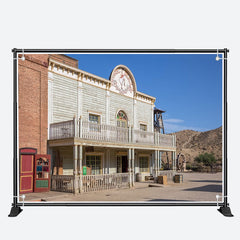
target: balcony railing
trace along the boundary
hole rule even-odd
[[[75,137],[90,140],[107,142],[132,143],[139,144],[154,145],[166,147],[176,147],[176,140],[175,135],[169,135],[163,134],[156,132],[150,132],[139,130],[134,129],[130,127],[126,128],[103,124],[99,124],[95,123],[82,121],[81,118],[78,122],[75,118],[74,120],[67,121],[50,124],[49,139],[51,140],[58,139],[71,138]]]

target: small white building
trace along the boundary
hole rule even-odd
[[[50,58],[49,63],[48,86],[48,114],[49,132],[48,149],[52,156],[53,172],[53,180],[61,179],[61,188],[65,187],[63,179],[72,179],[74,192],[85,191],[91,184],[86,182],[91,178],[103,179],[100,185],[106,182],[106,177],[108,183],[115,177],[121,176],[121,182],[125,176],[127,182],[132,186],[136,180],[136,174],[157,176],[160,172],[161,166],[161,152],[171,152],[173,157],[172,169],[176,169],[176,143],[175,135],[160,134],[154,130],[154,107],[155,98],[137,91],[136,81],[130,69],[123,65],[119,65],[114,68],[110,76],[109,80],[59,62]],[[83,165],[88,167],[88,175],[83,175]]]

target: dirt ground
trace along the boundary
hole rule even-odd
[[[222,173],[183,173],[183,183],[174,183],[170,182],[166,185],[156,184],[153,185],[157,187],[149,187],[150,182],[136,182],[134,188],[128,189],[130,188],[122,189],[108,190],[97,192],[91,192],[80,194],[75,195],[71,193],[67,193],[57,192],[51,191],[47,193],[32,193],[26,194],[25,202],[37,202],[42,201],[47,202],[51,201],[56,202],[63,202],[68,201],[77,202],[82,201],[87,202],[98,201],[102,202],[115,201],[119,202],[126,201],[154,202],[177,201],[216,201],[216,195],[222,195]]]

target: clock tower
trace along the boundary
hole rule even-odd
[[[119,66],[115,67],[111,74],[110,78],[111,84],[111,90],[118,93],[132,97],[134,96],[134,94],[136,87],[135,87],[136,85],[135,80],[131,72],[126,66],[122,65],[117,65]]]

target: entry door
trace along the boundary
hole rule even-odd
[[[128,172],[128,157],[126,156],[122,156],[122,171],[123,173]]]
[[[37,151],[36,149],[30,148],[23,148],[21,149],[20,150],[20,194],[28,193],[33,192],[33,182],[34,164],[34,156]]]

